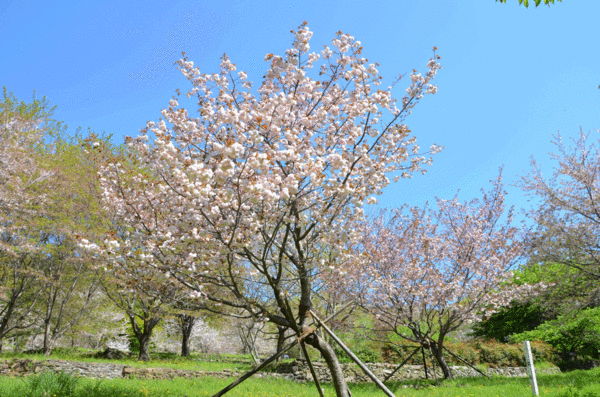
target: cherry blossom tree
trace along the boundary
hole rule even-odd
[[[349,35],[338,32],[330,47],[325,46],[320,53],[309,52],[312,33],[305,23],[293,32],[293,46],[282,56],[269,54],[264,58],[270,65],[259,88],[254,92],[245,72],[239,71],[225,54],[218,74],[202,74],[186,56],[175,63],[193,86],[186,95],[197,99],[197,117],[190,115],[174,96],[159,123],[149,122],[138,138],[128,140],[129,156],[138,165],[132,169],[108,160],[99,175],[106,207],[112,207],[124,227],[101,242],[82,241],[82,245],[113,263],[128,261],[142,268],[156,269],[179,281],[194,296],[199,296],[212,304],[244,311],[246,315],[290,329],[298,335],[309,328],[312,303],[312,281],[326,261],[342,267],[353,254],[343,248],[357,236],[346,227],[349,220],[363,217],[365,203],[374,203],[393,173],[407,179],[432,162],[426,155],[439,151],[438,145],[423,152],[403,121],[424,94],[437,92],[432,80],[440,66],[434,53],[425,75],[413,70],[405,96],[399,102],[392,97],[392,86],[382,89],[376,64],[362,57],[362,44]],[[319,351],[329,366],[338,396],[348,396],[348,389],[333,349],[315,332],[305,342]]]
[[[566,146],[559,135],[555,136],[554,143],[558,149],[558,153],[551,153],[552,159],[558,162],[551,176],[544,177],[535,159],[531,160],[533,170],[520,181],[519,186],[533,199],[540,203],[528,213],[536,223],[537,229],[531,240],[532,259],[536,262],[560,263],[569,266],[600,280],[600,203],[600,180],[599,176],[600,164],[600,147],[598,143],[590,142],[590,135],[580,131],[579,138],[573,140],[574,146]]]
[[[529,284],[518,288],[500,288],[502,283],[511,278],[510,268],[516,265],[523,252],[522,233],[513,223],[513,209],[505,211],[501,174],[495,181],[491,190],[483,193],[483,198],[461,204],[456,197],[450,201],[437,199],[437,210],[404,207],[392,212],[390,218],[385,212],[358,227],[363,237],[357,250],[361,252],[351,271],[354,275],[349,292],[360,296],[364,308],[375,315],[380,329],[394,332],[406,340],[419,344],[431,353],[447,378],[452,378],[452,373],[444,358],[444,339],[461,325],[493,312],[496,308],[509,304],[517,293],[524,293],[533,288]]]

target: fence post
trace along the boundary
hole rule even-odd
[[[532,390],[532,394],[537,397],[539,394],[537,382],[536,377],[531,349],[529,340],[524,342],[528,371]]]

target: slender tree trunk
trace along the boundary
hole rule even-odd
[[[45,356],[49,356],[51,352],[51,348],[50,331],[51,325],[49,320],[48,318],[46,322],[45,320],[44,328],[43,349],[43,353]]]
[[[190,353],[190,349],[189,344],[190,334],[188,333],[183,333],[182,335],[181,354],[182,357],[189,357]]]
[[[285,341],[285,333],[287,328],[282,326],[278,326],[278,331],[277,346],[276,351],[278,352],[283,349]],[[282,360],[282,356],[279,356],[276,361],[280,361]]]
[[[350,393],[342,370],[336,355],[330,344],[329,344],[315,332],[314,332],[305,339],[306,343],[318,350],[325,361],[328,367],[331,377],[331,381],[335,388],[337,397],[350,397]],[[297,263],[301,294],[298,304],[298,329],[294,331],[306,332],[308,330],[310,311],[312,306],[311,293],[310,276],[303,263],[303,259],[301,256],[301,260]],[[299,229],[296,229],[295,233],[299,233]]]
[[[445,360],[443,356],[443,351],[442,344],[431,341],[431,347],[433,354],[443,373],[445,379],[453,379],[453,374],[450,368]]]
[[[178,315],[181,327],[182,334],[181,355],[183,357],[188,357],[190,354],[190,349],[189,345],[191,336],[195,322],[196,322],[197,318],[186,314],[180,314]]]
[[[3,343],[3,339],[4,339],[1,335],[0,338],[0,353],[2,353]],[[16,341],[15,344],[16,346]]]
[[[17,336],[13,338],[14,343],[13,344],[13,352],[16,353],[20,353],[21,351],[21,346],[25,343],[24,341],[24,337],[22,336]],[[1,335],[3,334],[0,334],[0,354],[1,352],[2,337]]]
[[[306,338],[306,343],[318,350],[325,361],[331,375],[331,380],[336,392],[336,397],[350,397],[350,393],[343,372],[333,348],[324,339],[320,337],[315,333]]]

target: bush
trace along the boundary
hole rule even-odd
[[[480,364],[481,361],[480,352],[475,343],[469,343],[462,342],[458,343],[448,343],[444,346],[453,353],[457,355],[469,363],[475,365]],[[444,353],[445,357],[449,365],[466,365],[446,352]]]
[[[377,363],[382,361],[381,354],[375,348],[368,344],[359,344],[349,348],[362,362],[367,363]],[[340,363],[349,363],[354,362],[339,345],[335,344],[334,343],[333,348],[337,356]]]
[[[486,363],[493,367],[520,366],[526,366],[523,345],[506,344],[495,342],[488,342],[486,343],[477,343],[476,347],[478,348],[479,352],[480,362]]]
[[[456,343],[448,342],[444,346],[453,353],[473,365],[483,364],[492,367],[515,366],[526,366],[523,346],[521,343],[509,344],[492,341],[471,341],[467,343],[463,342]],[[382,350],[382,355],[384,358],[384,362],[399,364],[414,351],[414,347],[395,346],[392,344],[386,344]],[[532,351],[535,361],[546,362],[556,364],[559,362],[555,349],[547,343],[538,341],[531,344]],[[449,365],[465,365],[463,362],[444,351],[444,358]],[[407,364],[412,365],[422,365],[423,363],[421,351],[416,353]],[[425,352],[428,363],[430,359],[429,353]]]
[[[529,340],[545,341],[556,349],[557,353],[560,358],[559,367],[569,369],[580,367],[580,364],[591,360],[600,358],[600,308],[594,308],[575,311],[559,316],[557,319],[546,322],[534,330],[521,333],[512,336],[511,340],[518,342]]]

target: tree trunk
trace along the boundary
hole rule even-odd
[[[45,321],[44,328],[43,350],[44,357],[45,356],[49,356],[51,352],[50,330],[50,322],[48,318],[48,321]]]
[[[189,333],[183,332],[182,337],[181,352],[181,356],[184,357],[189,357],[190,353],[189,343],[190,335]]]
[[[145,334],[140,336],[142,337],[140,339],[138,336],[138,340],[140,345],[140,349],[138,357],[138,360],[141,361],[145,362],[149,361],[150,336],[152,335],[148,334]]]
[[[190,354],[190,349],[189,345],[191,336],[195,322],[196,322],[197,318],[186,314],[180,314],[178,315],[180,323],[182,335],[181,354],[182,357],[188,357]]]
[[[278,326],[278,331],[277,346],[276,351],[278,352],[282,350],[284,346],[285,340],[285,333],[287,328],[282,326]],[[281,356],[279,356],[276,361],[280,361],[284,358]]]
[[[442,344],[431,341],[430,346],[436,361],[439,365],[442,370],[445,379],[453,379],[453,374],[450,368],[445,360],[443,356],[443,351]]]
[[[0,353],[2,353],[3,343],[3,337],[0,336]],[[16,341],[15,344],[16,346]]]
[[[318,350],[325,361],[331,375],[331,381],[335,388],[337,397],[350,397],[350,393],[343,372],[333,348],[324,339],[319,337],[316,333],[314,333],[306,338],[306,343]]]
[[[137,360],[146,362],[149,361],[149,354],[150,342],[152,334],[154,328],[159,322],[161,318],[159,317],[148,318],[144,318],[143,326],[141,329],[137,324],[134,315],[129,314],[130,323],[132,327],[134,334],[139,343],[140,347],[139,355]]]

